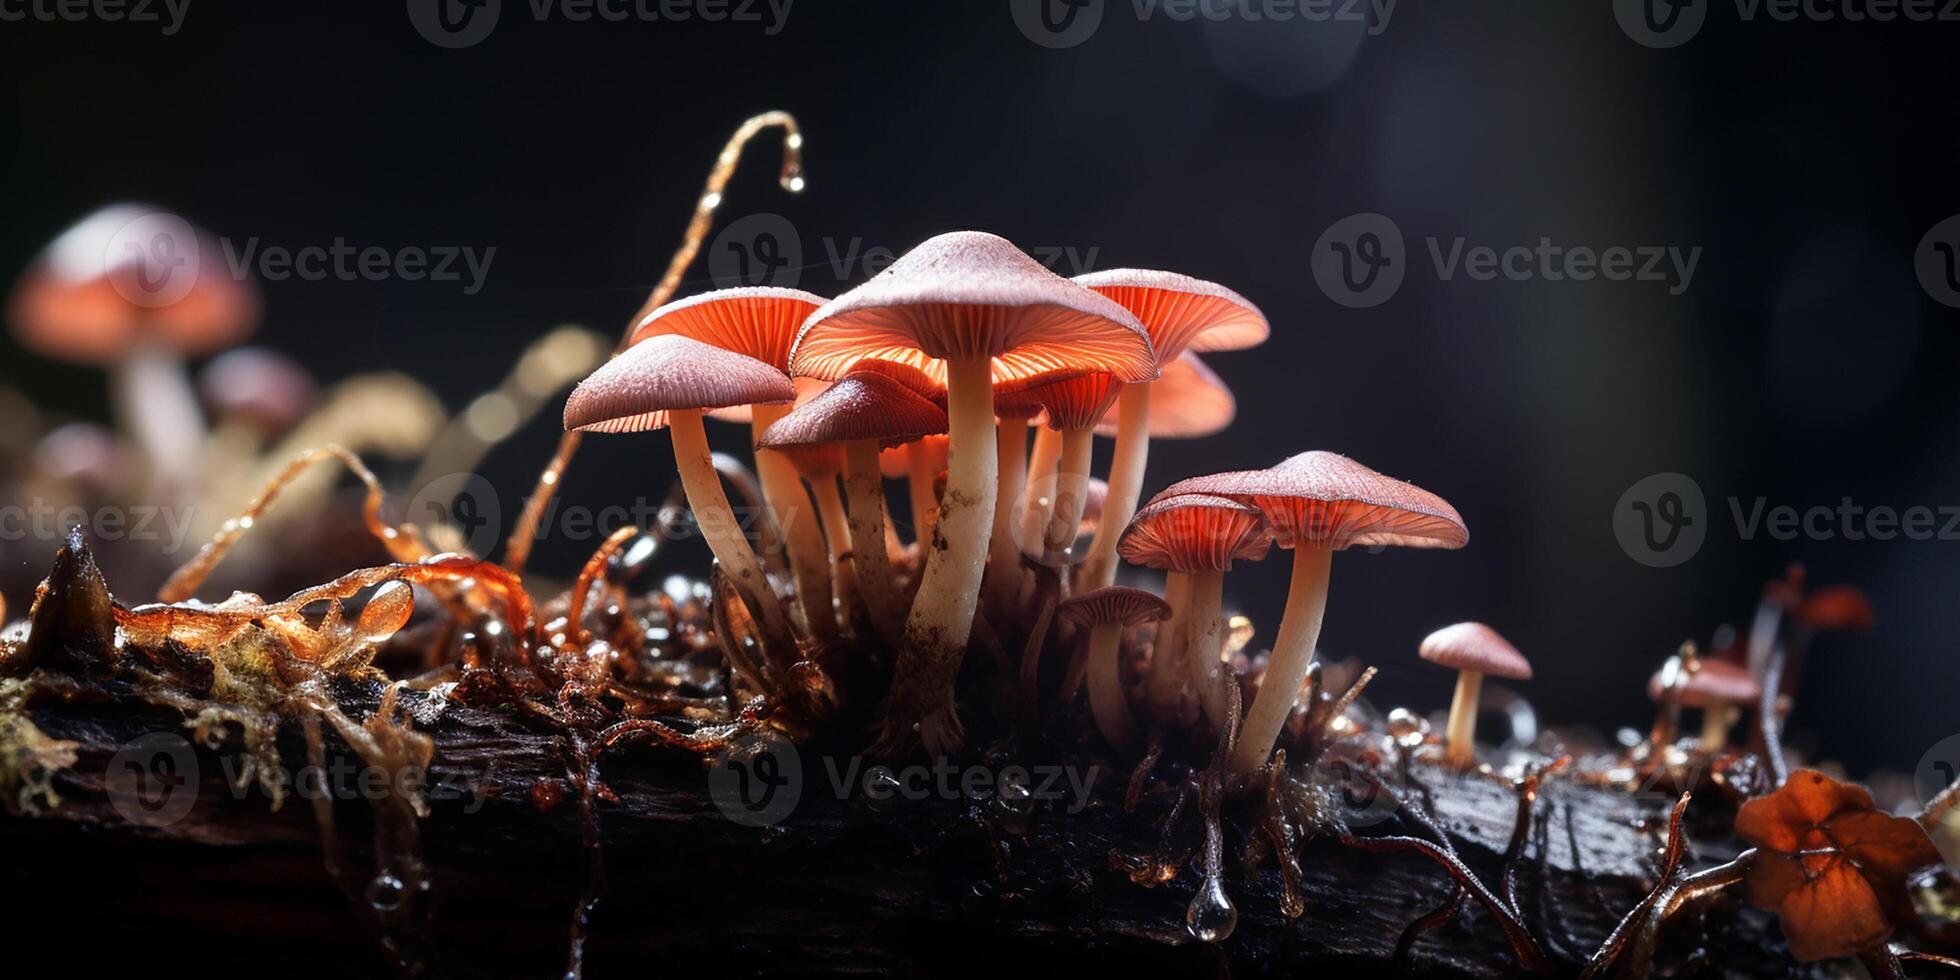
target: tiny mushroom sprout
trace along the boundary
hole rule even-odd
[[[1132,269],[1116,269],[1082,275],[1074,281],[1121,304],[1137,316],[1147,330],[1160,366],[1167,366],[1188,349],[1203,352],[1247,349],[1265,342],[1271,329],[1261,310],[1244,297],[1224,286],[1172,272]],[[1127,526],[1140,498],[1150,436],[1150,404],[1155,384],[1129,387],[1120,397],[1114,454],[1108,478],[1110,490],[1104,529],[1091,544],[1077,584],[1084,589],[1098,588],[1114,581],[1116,558],[1116,535]]]
[[[675,459],[688,502],[702,534],[741,597],[780,656],[793,654],[794,643],[779,601],[722,488],[702,422],[704,411],[727,406],[790,403],[796,394],[789,377],[776,368],[755,358],[678,335],[660,335],[638,342],[582,380],[569,397],[563,415],[567,430],[610,433],[638,432],[670,428]],[[763,679],[749,678],[761,687]]]
[[[1434,631],[1422,641],[1418,652],[1422,659],[1458,671],[1458,680],[1451,705],[1446,731],[1446,760],[1455,765],[1467,765],[1475,759],[1474,737],[1483,678],[1488,675],[1517,680],[1530,680],[1533,671],[1527,659],[1497,631],[1482,623],[1462,622]]]
[[[1289,598],[1276,635],[1269,664],[1231,755],[1230,767],[1247,774],[1264,766],[1293,706],[1312,660],[1323,619],[1332,553],[1351,547],[1395,546],[1456,549],[1468,543],[1468,532],[1458,514],[1445,500],[1414,485],[1387,477],[1340,454],[1313,450],[1290,458],[1269,469],[1223,473],[1183,480],[1164,490],[1160,498],[1198,492],[1249,503],[1263,512],[1279,546],[1295,550]]]
[[[1086,667],[1091,710],[1098,728],[1111,746],[1126,750],[1136,745],[1136,726],[1122,685],[1119,656],[1124,629],[1162,620],[1173,612],[1162,598],[1143,590],[1117,585],[1070,597],[1056,607],[1056,616],[1061,620],[1089,630],[1089,648]]]
[[[1063,368],[1109,372],[1128,382],[1156,377],[1156,359],[1142,325],[1123,307],[1051,272],[1003,238],[977,232],[954,232],[923,242],[876,276],[813,313],[802,328],[792,355],[793,373],[836,380],[862,359],[894,359],[946,378],[950,452],[947,487],[905,631],[879,745],[881,753],[896,754],[921,741],[934,756],[958,747],[964,740],[953,702],[953,683],[967,647],[986,560],[998,489],[993,384]]]
[[[893,375],[866,362],[773,424],[763,433],[759,444],[765,448],[842,446],[849,505],[844,525],[838,526],[826,507],[826,531],[832,535],[832,555],[848,550],[857,583],[875,628],[888,645],[896,645],[905,611],[895,585],[885,542],[884,497],[878,456],[881,445],[900,445],[946,429],[946,413],[916,390],[894,379]],[[847,536],[850,548],[842,547]]]
[[[1680,704],[1703,711],[1703,724],[1700,749],[1714,753],[1726,745],[1728,731],[1739,705],[1755,704],[1761,693],[1760,683],[1745,667],[1728,661],[1710,657],[1698,659],[1699,666],[1681,682]],[[1658,703],[1664,701],[1669,671],[1665,667],[1649,678],[1648,697]]]
[[[790,350],[802,321],[825,301],[823,297],[801,290],[768,285],[711,291],[670,302],[647,313],[635,327],[631,340],[634,344],[655,336],[678,335],[751,357],[787,373]],[[823,540],[796,471],[788,460],[772,452],[756,452],[755,467],[770,520],[781,531],[800,606],[813,633],[822,639],[836,635],[831,623],[832,592]],[[728,421],[749,422],[757,440],[768,426],[788,412],[789,405],[747,404],[716,409],[711,415]]]
[[[1227,498],[1196,494],[1157,497],[1140,511],[1119,538],[1119,554],[1128,563],[1167,570],[1166,598],[1174,598],[1171,618],[1154,645],[1147,689],[1153,713],[1168,720],[1187,681],[1208,720],[1215,727],[1225,726],[1228,701],[1221,660],[1226,630],[1222,616],[1223,578],[1235,560],[1262,560],[1270,549],[1273,538],[1259,509]]]
[[[15,289],[8,313],[21,346],[54,359],[106,367],[111,373],[112,402],[121,426],[144,449],[160,486],[181,492],[197,475],[205,425],[182,360],[235,345],[256,326],[260,308],[257,290],[248,278],[233,274],[213,237],[172,213],[129,203],[96,211],[57,237],[26,270]]]

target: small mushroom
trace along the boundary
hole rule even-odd
[[[204,403],[216,420],[206,448],[207,486],[225,495],[240,486],[269,443],[298,424],[314,407],[318,394],[317,384],[306,368],[288,356],[264,347],[238,347],[214,358],[197,375],[198,388]]]
[[[567,430],[612,433],[637,432],[668,428],[683,488],[703,536],[743,600],[780,656],[788,656],[796,649],[781,606],[722,487],[702,423],[703,412],[724,406],[791,403],[795,396],[794,384],[780,370],[754,358],[678,335],[660,335],[636,343],[581,381],[568,398],[563,417]]]
[[[1082,275],[1074,281],[1113,300],[1133,312],[1149,334],[1159,367],[1166,367],[1186,350],[1219,351],[1247,349],[1265,342],[1271,326],[1256,306],[1239,294],[1218,284],[1171,272],[1131,269],[1116,269]],[[1079,586],[1088,590],[1112,583],[1117,555],[1115,537],[1135,513],[1140,496],[1150,437],[1150,404],[1157,387],[1152,383],[1133,387],[1122,394],[1118,408],[1118,431],[1108,478],[1110,486],[1108,532],[1093,540],[1079,577]]]
[[[803,326],[792,355],[793,373],[828,379],[839,378],[861,359],[894,359],[946,379],[950,450],[947,489],[905,632],[878,751],[893,755],[922,740],[931,754],[940,755],[964,743],[953,702],[953,684],[966,649],[985,567],[998,487],[993,384],[1062,367],[1107,371],[1127,381],[1155,377],[1155,358],[1141,324],[1122,307],[1052,273],[1004,239],[975,231],[937,236],[907,253],[877,276],[814,312]]]
[[[1157,497],[1139,512],[1119,538],[1119,555],[1129,563],[1167,571],[1166,594],[1182,597],[1154,645],[1147,692],[1152,709],[1160,718],[1173,717],[1179,693],[1188,683],[1213,727],[1226,725],[1227,699],[1221,659],[1227,627],[1222,617],[1223,579],[1235,560],[1261,560],[1269,552],[1273,538],[1259,509],[1225,498],[1196,494]]]
[[[671,302],[650,312],[638,322],[631,339],[634,344],[654,336],[679,335],[753,358],[787,373],[790,350],[803,319],[825,302],[823,297],[801,290],[768,285],[711,291]],[[755,467],[769,521],[780,530],[797,591],[797,601],[812,632],[820,639],[834,638],[833,597],[824,541],[816,520],[809,519],[809,502],[794,466],[774,452],[756,452]],[[789,412],[791,405],[760,405],[721,407],[708,414],[723,421],[748,422],[757,441],[770,424]],[[796,389],[799,400],[812,396],[822,385],[807,380]]]
[[[1527,659],[1499,633],[1483,623],[1463,622],[1433,632],[1422,641],[1418,652],[1422,659],[1459,672],[1446,730],[1446,760],[1454,765],[1467,765],[1475,760],[1474,738],[1483,678],[1488,675],[1517,680],[1530,680],[1533,671]]]
[[[1094,428],[1114,404],[1125,384],[1110,374],[1060,371],[1027,379],[1021,395],[1042,406],[1047,427],[1060,433],[1061,449],[1053,481],[1047,516],[1038,526],[1032,518],[1024,529],[1023,549],[1049,565],[1067,564],[1078,531],[1086,498]]]
[[[212,236],[171,213],[126,203],[92,213],[56,238],[29,267],[15,288],[9,312],[17,339],[28,349],[55,359],[106,367],[110,371],[113,402],[119,425],[146,453],[159,486],[174,495],[189,487],[198,470],[205,424],[182,360],[231,346],[254,329],[259,315],[259,295],[249,279],[234,275]]]
[[[883,371],[868,368],[851,372],[767,428],[759,441],[764,448],[842,446],[849,507],[845,518],[853,569],[875,628],[888,645],[897,645],[905,611],[894,581],[885,540],[886,514],[879,460],[880,444],[898,446],[945,429],[947,417],[937,405]],[[827,519],[826,523],[840,538],[844,533]],[[833,555],[845,550],[833,539]]]
[[[1466,545],[1469,535],[1458,513],[1443,499],[1409,483],[1392,479],[1336,453],[1314,451],[1296,455],[1269,469],[1223,473],[1183,480],[1162,492],[1160,498],[1189,493],[1211,494],[1250,504],[1262,511],[1280,547],[1295,550],[1288,600],[1275,639],[1269,665],[1229,760],[1232,770],[1245,774],[1264,766],[1289,715],[1311,662],[1322,623],[1332,553],[1354,546],[1394,546],[1455,549]]]
[[[1136,747],[1136,726],[1121,682],[1119,652],[1124,629],[1162,620],[1173,612],[1163,599],[1144,590],[1114,586],[1070,597],[1055,608],[1059,619],[1090,631],[1086,671],[1092,714],[1107,743],[1123,751]]]
[[[1760,683],[1747,669],[1729,660],[1706,657],[1698,659],[1698,669],[1688,673],[1680,687],[1680,704],[1704,711],[1700,747],[1707,752],[1719,751],[1725,746],[1729,729],[1739,711],[1738,705],[1754,705],[1761,695]],[[1649,698],[1657,703],[1664,703],[1669,670],[1665,668],[1651,676],[1647,690]]]

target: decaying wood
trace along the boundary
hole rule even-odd
[[[598,803],[606,872],[584,959],[590,976],[756,972],[945,974],[1135,968],[1158,974],[1304,975],[1311,971],[1401,968],[1414,975],[1495,977],[1522,973],[1502,931],[1475,902],[1415,939],[1404,963],[1393,959],[1410,923],[1455,902],[1457,887],[1438,865],[1416,853],[1373,853],[1316,835],[1298,853],[1305,914],[1287,919],[1275,862],[1237,859],[1256,828],[1228,811],[1225,880],[1240,915],[1233,938],[1217,946],[1194,942],[1182,922],[1199,877],[1189,866],[1155,889],[1133,883],[1125,858],[1154,851],[1172,794],[1152,793],[1135,814],[1122,806],[1128,765],[1108,758],[1039,756],[1005,761],[1098,766],[1093,799],[1077,814],[1047,803],[1011,819],[993,798],[875,802],[833,789],[831,767],[848,770],[850,746],[806,745],[800,804],[783,824],[759,829],[728,820],[714,805],[702,763],[662,748],[623,748],[604,757],[600,772],[614,799]],[[31,667],[33,695],[17,708],[45,738],[73,743],[72,761],[53,774],[38,813],[1,817],[15,954],[41,937],[94,967],[213,973],[245,968],[370,976],[388,967],[355,903],[323,870],[319,824],[305,801],[290,797],[276,810],[263,789],[232,784],[244,748],[237,737],[195,748],[195,769],[174,792],[196,789],[192,811],[167,827],[136,826],[114,805],[106,778],[118,751],[150,732],[190,734],[182,714],[159,706],[105,669],[116,650],[100,626],[109,599],[83,551],[56,569],[26,645],[0,675]],[[433,875],[428,930],[403,957],[427,976],[542,975],[564,971],[570,911],[585,892],[589,866],[567,777],[568,736],[535,714],[472,706],[435,692],[399,690],[405,714],[435,743],[420,850]],[[1514,905],[1557,975],[1575,975],[1622,916],[1653,888],[1668,798],[1637,797],[1568,777],[1543,781],[1510,885],[1505,874],[1519,800],[1499,779],[1439,779],[1409,800],[1434,819],[1350,800],[1383,819],[1350,827],[1354,835],[1430,838],[1437,830],[1486,887]],[[1726,899],[1670,937],[1667,963],[1682,976],[1808,976],[1787,959],[1770,918]],[[347,718],[368,719],[380,706],[385,686],[374,680],[337,680],[328,693]],[[362,867],[371,805],[354,799],[333,805],[335,835]],[[281,726],[277,754],[292,772],[308,764],[301,724]],[[329,765],[359,766],[348,745],[329,731],[324,739]],[[1194,849],[1202,832],[1188,827],[1170,839]]]

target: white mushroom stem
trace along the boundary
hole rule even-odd
[[[989,551],[988,606],[1006,614],[1017,594],[1020,580],[1019,550],[1014,535],[1014,509],[1009,504],[1025,485],[1029,426],[1026,419],[1001,419],[998,424],[996,434],[997,464],[997,506],[995,510]]]
[[[879,447],[876,440],[857,440],[846,445],[845,478],[849,504],[847,519],[852,563],[859,590],[876,631],[887,646],[896,649],[901,638],[900,624],[905,613],[898,597],[885,538],[888,525],[885,513],[885,500],[879,463]]]
[[[1183,651],[1187,675],[1208,720],[1215,730],[1226,724],[1227,698],[1223,684],[1222,655],[1225,627],[1221,614],[1224,572],[1215,568],[1191,572],[1188,598],[1183,610],[1185,637]]]
[[[1162,721],[1169,722],[1176,718],[1180,693],[1186,678],[1186,672],[1183,668],[1184,644],[1187,637],[1181,623],[1189,605],[1191,578],[1187,573],[1169,571],[1166,578],[1163,598],[1172,611],[1171,618],[1159,626],[1152,644],[1150,667],[1146,680],[1146,699],[1153,716]]]
[[[795,647],[784,612],[725,493],[714,465],[700,410],[678,410],[670,413],[670,433],[679,474],[699,531],[757,621],[773,653],[779,657],[794,657]]]
[[[154,493],[167,500],[180,500],[193,491],[200,471],[206,422],[180,356],[153,342],[138,342],[113,367],[111,380],[112,402],[120,427],[130,433],[148,456]]]
[[[1090,632],[1087,662],[1087,683],[1092,714],[1099,730],[1111,746],[1125,750],[1133,748],[1136,740],[1136,727],[1121,680],[1119,657],[1123,627],[1120,621],[1096,625]]]
[[[1331,547],[1303,540],[1296,545],[1289,595],[1268,665],[1255,698],[1243,724],[1230,761],[1231,770],[1248,774],[1264,766],[1291,711],[1312,659],[1323,621],[1332,553]]]
[[[1052,509],[1056,475],[1062,452],[1061,432],[1043,425],[1036,430],[1023,501],[1022,525],[1020,532],[1021,549],[1034,553],[1043,539],[1049,515]]]
[[[913,724],[929,753],[935,756],[957,749],[964,740],[953,705],[953,685],[968,642],[987,556],[987,543],[996,502],[997,480],[990,356],[982,355],[948,359],[949,464],[947,485],[933,537],[928,545],[920,585],[909,617],[891,691],[884,735],[885,745],[908,744]]]
[[[1115,440],[1102,519],[1088,549],[1088,555],[1076,578],[1076,592],[1084,593],[1112,585],[1116,571],[1118,537],[1136,513],[1150,444],[1148,419],[1151,383],[1126,384],[1118,396],[1118,430]]]
[[[1718,751],[1725,746],[1735,711],[1727,702],[1713,701],[1703,708],[1703,724],[1700,745],[1703,751]]]
[[[939,505],[934,492],[934,482],[938,474],[933,466],[934,460],[926,440],[918,440],[907,446],[908,487],[914,523],[915,540],[922,548],[932,540],[934,526],[938,516]]]
[[[836,478],[832,476],[811,481],[823,526],[824,537],[827,542],[834,590],[827,589],[824,596],[828,602],[834,597],[836,608],[823,610],[834,625],[840,616],[847,622],[859,600],[855,593],[856,576],[849,573],[849,521]]]
[[[1086,502],[1093,437],[1092,429],[1066,430],[1062,433],[1063,450],[1059,462],[1055,487],[1053,511],[1047,524],[1043,540],[1044,561],[1057,566],[1064,564],[1080,530],[1081,516]]]
[[[794,464],[777,450],[756,449],[754,457],[764,503],[785,544],[797,598],[806,625],[813,636],[823,641],[837,637],[834,615],[832,589],[824,539]],[[759,442],[764,429],[790,412],[792,405],[755,405],[751,408],[753,437]]]
[[[1482,671],[1460,670],[1450,710],[1446,731],[1446,760],[1453,765],[1466,766],[1473,762],[1475,757],[1475,744],[1474,740],[1483,676]]]

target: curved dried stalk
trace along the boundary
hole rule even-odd
[[[1674,876],[1685,853],[1685,841],[1681,829],[1682,819],[1693,793],[1682,793],[1670,814],[1667,839],[1656,887],[1623,918],[1592,958],[1581,975],[1581,980],[1599,976],[1609,967],[1633,938],[1637,929],[1643,929],[1646,916],[1674,885]]]
[[[748,142],[766,128],[777,127],[784,129],[783,158],[778,182],[786,191],[799,192],[803,187],[801,152],[803,138],[796,120],[787,112],[771,111],[746,119],[724,145],[707,178],[681,242],[662,277],[638,311],[627,322],[614,353],[625,349],[637,324],[652,311],[672,299],[684,273],[696,257],[723,199],[723,193]],[[580,445],[582,434],[569,431],[564,434],[515,523],[506,544],[503,566],[513,572],[521,572],[526,563],[546,506]]]
[[[587,560],[576,579],[571,592],[566,621],[571,651],[584,651],[592,641],[590,631],[583,623],[585,607],[593,584],[603,573],[608,562],[625,543],[640,534],[637,526],[627,525],[615,530]]]

